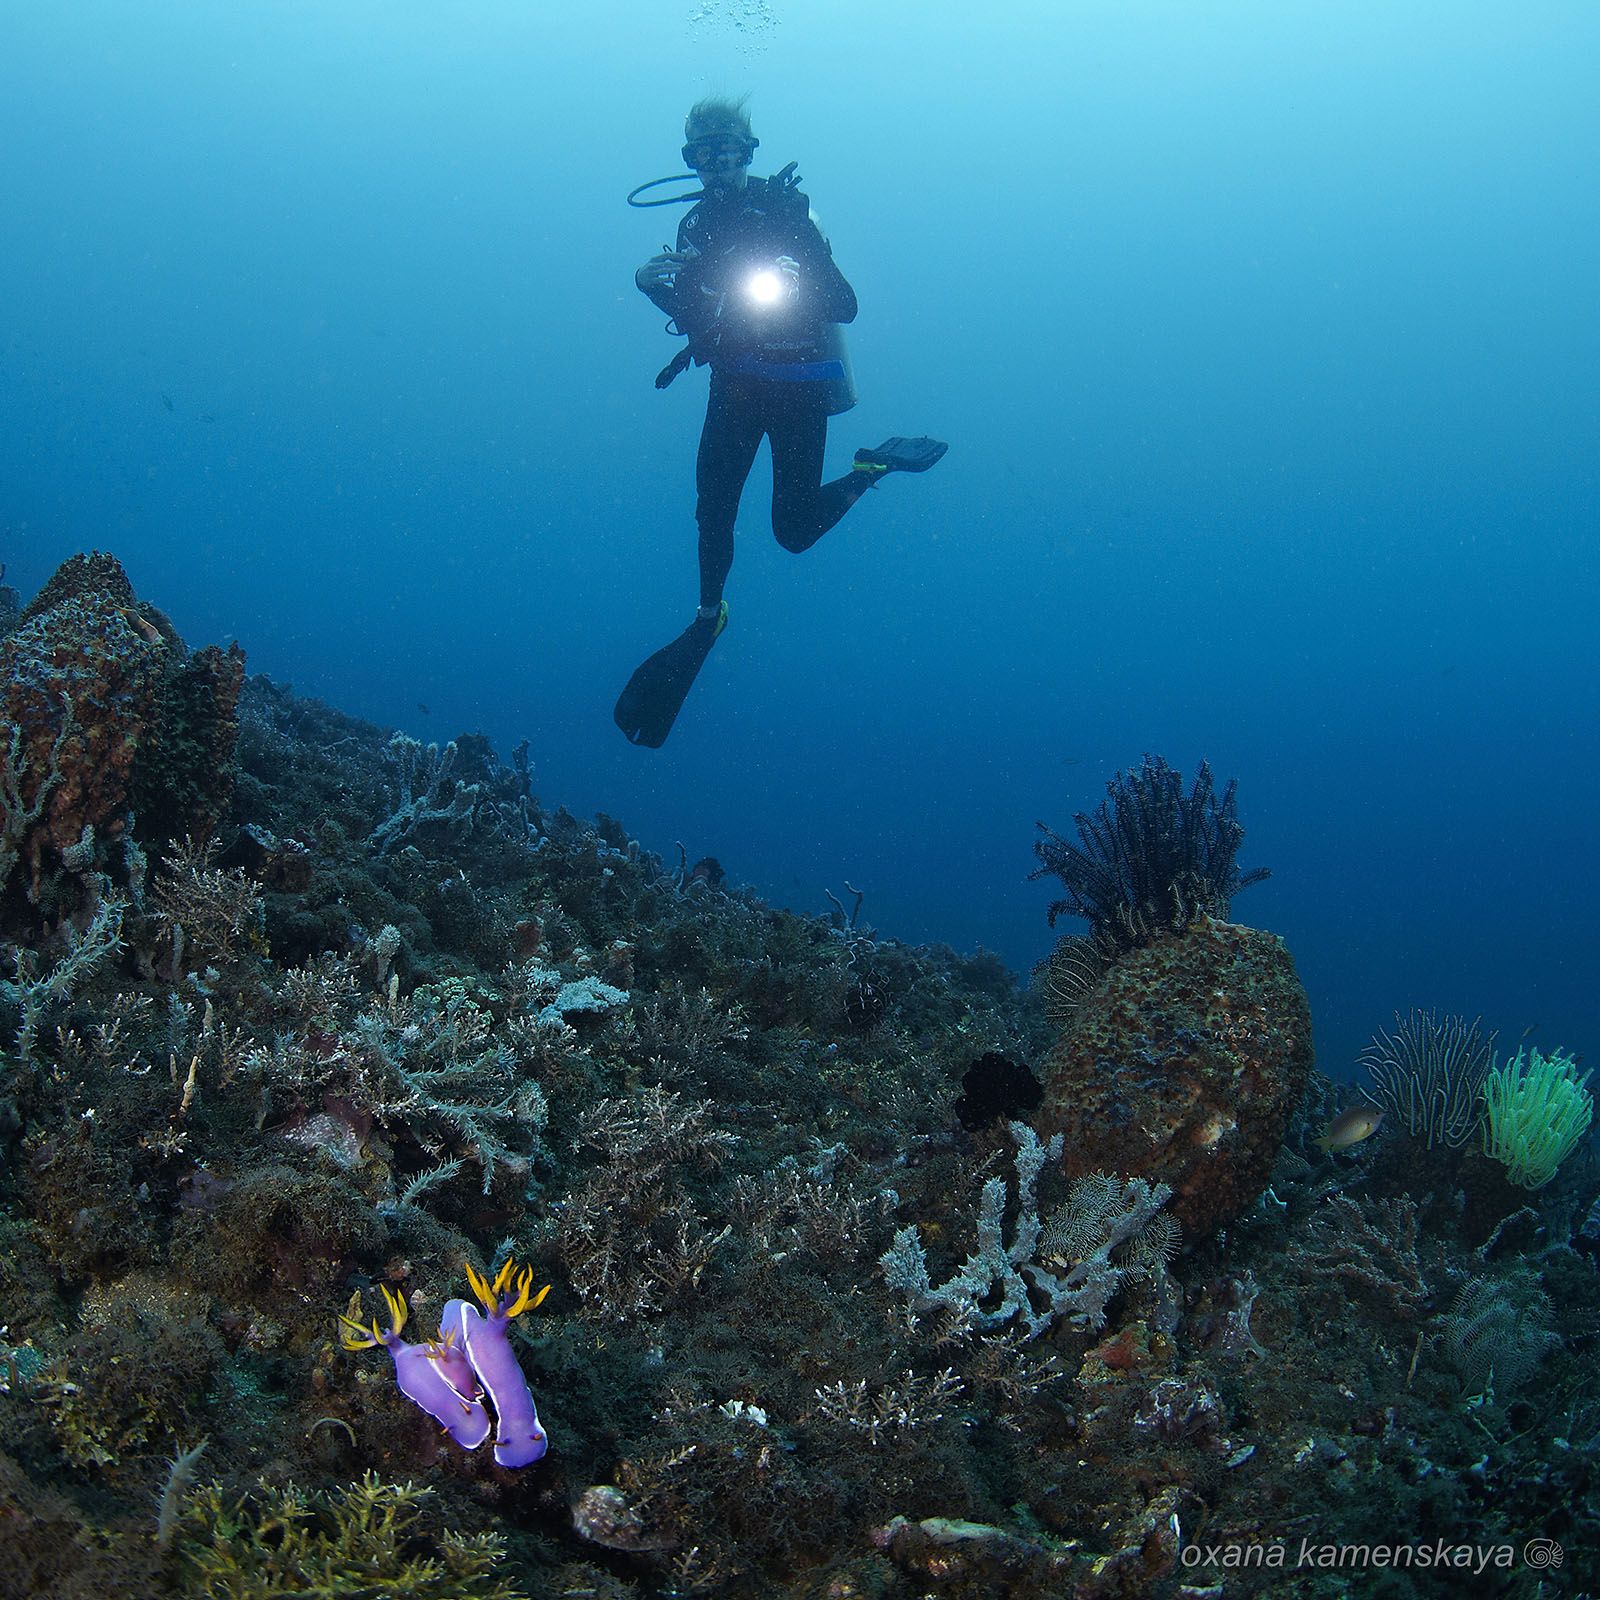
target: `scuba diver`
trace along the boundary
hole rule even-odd
[[[682,157],[693,173],[653,180],[627,196],[636,207],[695,202],[679,226],[675,248],[665,249],[638,269],[635,282],[688,344],[655,380],[663,389],[691,364],[711,366],[710,392],[696,466],[700,591],[697,615],[683,634],[648,659],[633,675],[616,705],[615,720],[629,741],[655,748],[663,744],[699,670],[728,621],[724,589],[734,555],[735,522],[741,496],[763,436],[770,440],[773,466],[772,526],[779,544],[795,554],[811,548],[871,488],[891,472],[925,472],[945,454],[947,445],[931,438],[890,438],[874,449],[857,450],[850,472],[825,484],[822,480],[828,418],[855,405],[854,385],[840,327],[854,319],[858,304],[798,186],[794,162],[770,179],[749,175],[757,141],[742,102],[715,98],[698,101],[687,116]],[[698,180],[701,189],[651,201],[637,198],[649,188]]]

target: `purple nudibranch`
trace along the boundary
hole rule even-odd
[[[403,1394],[431,1416],[465,1449],[474,1449],[487,1438],[492,1426],[479,1397],[480,1391],[466,1357],[459,1315],[452,1316],[452,1308],[465,1305],[457,1300],[446,1307],[437,1342],[412,1346],[399,1337],[407,1321],[408,1307],[401,1296],[380,1285],[390,1316],[390,1329],[381,1333],[375,1320],[365,1327],[350,1315],[341,1316],[343,1348],[354,1350],[385,1346],[394,1360],[397,1384]]]
[[[467,1301],[452,1298],[443,1309],[438,1342],[409,1346],[400,1337],[409,1310],[402,1297],[380,1285],[392,1322],[387,1333],[357,1320],[359,1297],[354,1295],[348,1313],[340,1316],[342,1345],[352,1351],[384,1346],[394,1359],[398,1386],[406,1396],[435,1419],[461,1447],[473,1450],[495,1431],[494,1457],[501,1466],[518,1467],[534,1463],[546,1454],[548,1439],[538,1420],[533,1398],[506,1333],[512,1318],[540,1304],[549,1291],[548,1284],[534,1295],[530,1267],[517,1274],[509,1258],[492,1284],[467,1265],[469,1282],[488,1313],[486,1317]],[[482,1402],[486,1396],[494,1410],[494,1424]]]
[[[509,1257],[491,1285],[467,1263],[468,1280],[489,1316],[483,1317],[474,1307],[462,1303],[459,1315],[467,1357],[496,1415],[495,1459],[501,1466],[518,1467],[533,1464],[547,1453],[547,1437],[539,1422],[533,1398],[508,1337],[509,1322],[524,1311],[538,1307],[550,1290],[549,1283],[534,1294],[532,1268],[524,1268],[519,1274]]]

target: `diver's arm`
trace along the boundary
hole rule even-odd
[[[828,241],[809,216],[796,231],[790,252],[799,263],[807,308],[821,321],[845,324],[854,321],[858,310],[857,296],[835,262]]]
[[[635,280],[637,288],[648,297],[657,308],[670,317],[677,318],[681,298],[677,284],[678,276],[687,258],[679,251],[664,251],[651,258],[637,269]]]
[[[810,293],[817,298],[820,320],[848,325],[858,313],[858,302],[855,292],[835,263],[830,252],[811,270]]]
[[[684,272],[702,254],[695,241],[693,223],[699,219],[697,206],[679,222],[674,248],[666,248],[643,264],[636,272],[636,285],[663,313],[684,328],[684,314],[697,309],[700,298],[692,281],[696,274]]]

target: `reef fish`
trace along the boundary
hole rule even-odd
[[[1357,1105],[1349,1108],[1330,1121],[1320,1137],[1313,1142],[1316,1147],[1325,1152],[1344,1150],[1365,1140],[1375,1133],[1383,1121],[1384,1113],[1373,1106]]]

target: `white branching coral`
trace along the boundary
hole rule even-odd
[[[40,1030],[53,1010],[67,1002],[109,956],[122,948],[121,931],[125,902],[102,899],[87,927],[81,933],[69,922],[63,922],[60,934],[66,945],[65,954],[48,971],[40,972],[37,952],[19,947],[14,952],[15,971],[12,980],[0,980],[0,1003],[16,1008],[15,1051],[21,1062],[31,1062]]]
[[[480,796],[480,785],[463,783],[453,775],[459,749],[453,740],[441,748],[436,744],[423,745],[415,738],[396,733],[385,750],[394,811],[374,829],[366,842],[379,856],[410,840],[421,829],[431,826],[456,835],[469,830]]]
[[[870,1387],[866,1380],[838,1380],[815,1390],[817,1415],[827,1421],[859,1432],[873,1447],[904,1432],[940,1422],[954,1399],[965,1391],[965,1384],[951,1367],[930,1375],[919,1374],[909,1369],[898,1379]]]
[[[720,1227],[700,1210],[686,1179],[715,1173],[739,1139],[716,1126],[718,1109],[712,1101],[692,1100],[653,1085],[628,1096],[603,1099],[582,1113],[577,1128],[578,1144],[603,1154],[604,1163],[550,1210],[551,1231],[585,1315],[640,1317],[656,1315],[697,1289],[703,1274],[732,1231],[731,1222]]]
[[[363,996],[347,960],[325,959],[286,976],[278,999],[295,1025],[246,1058],[268,1092],[285,1093],[303,1108],[331,1094],[382,1125],[392,1138],[403,1129],[435,1162],[399,1198],[407,1206],[450,1178],[469,1160],[477,1165],[487,1194],[500,1168],[526,1173],[549,1112],[533,1066],[547,1051],[544,1034],[529,1017],[495,1018],[491,997],[452,977],[402,996],[393,977],[385,997]]]
[[[1035,1193],[1038,1175],[1045,1162],[1060,1159],[1061,1134],[1042,1144],[1029,1126],[1014,1121],[1009,1127],[1016,1142],[1017,1206],[1010,1244],[1003,1239],[1008,1187],[1000,1176],[989,1179],[982,1190],[977,1221],[978,1245],[948,1281],[933,1285],[917,1228],[902,1228],[879,1261],[888,1284],[906,1296],[913,1310],[940,1309],[963,1329],[992,1329],[1016,1320],[1031,1340],[1063,1317],[1082,1329],[1102,1327],[1110,1300],[1129,1275],[1158,1276],[1177,1241],[1176,1224],[1157,1214],[1172,1192],[1167,1185],[1091,1174],[1073,1186],[1066,1205],[1044,1224],[1039,1218]]]
[[[354,1054],[375,1091],[372,1098],[381,1115],[400,1116],[434,1157],[444,1161],[452,1150],[463,1148],[480,1165],[484,1194],[492,1187],[498,1163],[504,1161],[516,1171],[527,1170],[527,1154],[508,1143],[511,1129],[525,1129],[524,1140],[542,1130],[549,1111],[538,1083],[522,1075],[510,1027],[496,1033],[493,1018],[458,979],[447,979],[386,1006],[375,1006],[357,1015],[351,1031]]]

